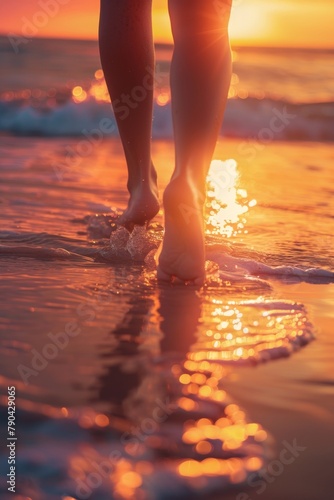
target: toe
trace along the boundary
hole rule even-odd
[[[194,280],[193,282],[195,286],[200,287],[204,286],[205,280],[205,276],[203,275],[199,277]]]
[[[204,285],[205,281],[205,275],[200,276],[196,278],[190,279],[188,279],[180,278],[175,275],[166,272],[160,267],[162,266],[158,266],[157,271],[157,276],[158,282],[165,283],[169,283],[173,285],[192,286],[198,287],[202,287]]]

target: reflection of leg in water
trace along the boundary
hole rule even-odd
[[[189,289],[174,290],[170,289],[161,289],[158,304],[149,297],[133,296],[130,302],[130,307],[122,321],[112,333],[113,339],[113,348],[109,353],[103,352],[104,361],[109,358],[106,372],[98,379],[98,401],[107,403],[113,415],[129,419],[132,424],[152,415],[159,400],[164,405],[171,401],[171,394],[169,390],[169,384],[171,380],[175,381],[170,370],[172,360],[175,359],[174,353],[178,353],[180,361],[184,360],[190,346],[194,341],[201,310],[201,300],[195,290]],[[154,319],[154,329],[151,325],[149,311]],[[154,360],[157,353],[161,361],[157,364]],[[161,359],[159,353],[159,342],[161,347]],[[161,323],[159,327],[159,315]]]
[[[145,376],[147,366],[142,361],[142,355],[140,351],[141,341],[141,335],[145,327],[147,320],[147,315],[153,303],[150,298],[133,296],[130,301],[130,307],[123,319],[116,329],[111,332],[113,339],[112,343],[114,347],[109,353],[103,352],[102,357],[110,360],[107,366],[107,371],[99,378],[98,385],[98,400],[102,402],[107,402],[110,406],[111,412],[115,415],[124,417],[124,402],[129,396],[133,392],[137,390]]]
[[[231,401],[222,386],[226,371],[215,359],[215,353],[219,346],[212,334],[224,333],[224,327],[220,331],[219,313],[224,321],[238,319],[237,310],[235,317],[223,314],[228,303],[201,296],[193,288],[160,288],[158,299],[155,294],[143,298],[144,290],[131,298],[131,306],[123,321],[114,331],[119,343],[108,368],[108,373],[101,378],[103,399],[111,403],[111,414],[122,417],[125,430],[117,439],[117,445],[121,450],[122,459],[115,464],[115,473],[109,478],[113,482],[112,490],[119,491],[129,470],[137,478],[143,459],[150,470],[149,477],[142,476],[136,485],[133,498],[145,497],[140,490],[145,490],[149,497],[162,498],[168,492],[169,497],[179,496],[183,492],[190,498],[194,498],[199,491],[203,494],[217,490],[217,483],[232,484],[245,480],[250,472],[247,468],[252,458],[252,474],[263,466],[265,453],[261,442],[266,439],[266,432],[257,423],[248,424],[245,413]],[[160,356],[155,344],[162,332]],[[160,477],[165,476],[171,479],[167,485]],[[202,345],[207,336],[210,340],[209,344]],[[200,480],[194,482],[194,476]]]
[[[134,487],[133,498],[149,497],[158,498],[168,497],[195,498],[199,492],[206,498],[212,492],[224,493],[224,486],[241,484],[262,469],[271,453],[266,431],[257,422],[249,421],[245,412],[231,400],[226,391],[226,375],[239,362],[252,364],[257,361],[283,356],[311,336],[311,328],[302,305],[287,301],[272,300],[260,281],[257,289],[247,290],[247,297],[254,300],[245,300],[245,283],[240,283],[228,292],[221,288],[202,291],[200,295],[191,288],[164,287],[145,296],[145,289],[140,290],[137,297],[131,294],[130,308],[124,319],[114,332],[120,343],[114,353],[115,359],[105,376],[101,378],[106,397],[115,402],[121,410],[122,424],[125,430],[113,444],[121,449],[122,459],[115,464],[115,473],[107,478],[113,483],[111,489],[116,492],[125,485],[128,472],[136,479],[143,464],[150,471],[148,476],[140,476]],[[160,355],[155,342],[163,332]],[[225,368],[228,363],[232,368]]]
[[[159,313],[161,317],[161,321],[160,328],[164,335],[161,341],[161,349],[162,353],[175,352],[181,354],[184,358],[195,340],[195,334],[198,327],[201,313],[201,308],[202,300],[194,289],[180,288],[169,288],[165,287],[160,289],[160,304]]]
[[[126,417],[141,427],[141,422],[150,422],[151,427],[155,429],[156,438],[163,431],[165,423],[179,420],[180,416],[177,402],[181,394],[179,381],[172,369],[175,363],[182,365],[191,346],[194,342],[201,312],[201,299],[193,288],[182,288],[176,290],[169,288],[162,288],[159,292],[159,302],[154,304],[151,308],[151,314],[156,326],[151,330],[152,323],[145,325],[142,333],[148,345],[151,343],[147,337],[151,334],[152,353],[147,348],[138,350],[137,361],[140,368],[140,378],[138,385],[129,392],[123,402],[123,406]],[[145,439],[147,445],[152,447],[151,437],[152,433],[148,432]],[[159,338],[160,348],[158,353],[155,347],[156,338]],[[160,447],[165,446],[157,440],[154,445]]]

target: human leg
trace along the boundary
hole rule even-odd
[[[231,6],[228,0],[219,0],[219,10],[216,3],[205,0],[188,0],[169,0],[169,7],[175,46],[171,70],[172,107],[175,143],[175,169],[170,183],[167,187],[164,194],[165,222],[165,235],[159,260],[158,279],[169,280],[173,277],[186,281],[191,280],[201,284],[204,278],[205,250],[204,252],[203,206],[205,198],[205,182],[224,114],[231,74],[231,56],[227,29]]]
[[[143,224],[154,217],[159,209],[156,173],[151,160],[151,144],[154,78],[154,52],[151,15],[152,0],[101,0],[101,5],[99,31],[99,42],[101,62],[112,103],[126,159],[128,171],[128,188],[130,195],[128,207],[119,220],[120,224],[130,227],[134,224]]]

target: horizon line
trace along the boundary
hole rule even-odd
[[[258,45],[243,44],[239,42],[235,42],[231,41],[231,48],[234,49],[267,49],[271,50],[275,49],[280,50],[293,50],[326,51],[334,51],[334,46],[314,47],[307,46],[269,45],[262,44]],[[35,40],[46,40],[63,41],[94,42],[98,42],[98,38],[85,38],[54,36],[35,36],[28,40],[30,41]],[[156,41],[153,43],[157,46],[164,46],[170,48],[174,47],[172,42]],[[7,38],[8,40],[9,34],[7,33],[0,33],[0,38]]]

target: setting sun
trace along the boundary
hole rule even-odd
[[[263,46],[334,47],[334,33],[332,29],[332,21],[334,14],[334,4],[329,0],[320,0],[315,3],[308,0],[301,1],[293,0],[274,0],[270,3],[263,0],[234,0],[230,25],[230,31],[232,44]],[[34,37],[78,38],[83,39],[97,39],[99,8],[99,0],[92,0],[83,7],[82,2],[78,0],[72,0],[68,3],[54,2],[57,7],[54,14],[50,15],[41,13],[42,5],[48,2],[30,0],[23,3],[18,0],[13,0],[3,8],[4,12],[0,19],[0,33],[4,35],[13,34],[26,36],[27,31]],[[156,42],[170,43],[172,39],[167,4],[167,0],[153,0],[153,21]]]
[[[308,0],[301,1],[291,0],[273,1],[269,3],[264,0],[234,0],[233,4],[229,30],[232,44],[253,46],[270,46],[323,47],[334,47],[334,36],[332,28],[332,21],[334,14],[334,4],[329,0],[320,0],[315,4]],[[154,24],[156,37],[159,41],[170,42],[171,37],[167,7],[167,0],[153,0],[154,10]]]
[[[239,2],[232,10],[229,30],[231,38],[239,43],[246,44],[252,40],[256,44],[260,43],[262,38],[270,38],[271,25],[270,18],[267,14],[267,9],[260,6],[244,5],[243,2]]]

